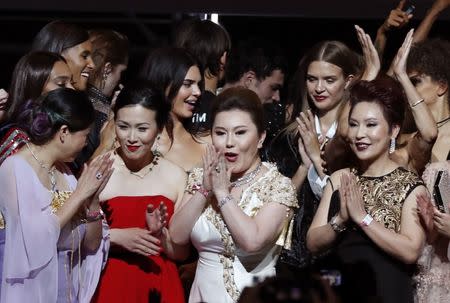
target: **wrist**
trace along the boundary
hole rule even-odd
[[[194,190],[199,193],[207,200],[211,193],[211,190],[206,189],[203,185],[199,184],[198,184],[194,186]]]
[[[230,202],[233,201],[233,197],[229,194],[224,197],[220,199],[218,199],[218,205],[219,209],[223,209],[221,208],[223,207]]]
[[[329,223],[331,227],[336,233],[340,233],[346,230],[346,226],[344,221],[340,217],[338,213],[337,215],[333,216],[330,221]]]
[[[218,201],[219,201],[227,196],[231,195],[229,191],[215,191],[214,194],[217,200]]]
[[[359,220],[357,221],[361,227],[365,227],[369,226],[372,222],[373,221],[373,217],[369,214],[367,214]]]

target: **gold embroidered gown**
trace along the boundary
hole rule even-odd
[[[325,268],[340,270],[342,277],[342,285],[339,290],[343,302],[367,302],[400,303],[413,302],[413,285],[412,276],[415,266],[405,264],[389,255],[381,249],[364,233],[359,226],[351,225],[340,235],[332,254],[328,259]],[[366,211],[377,221],[393,232],[400,233],[400,227],[402,207],[409,194],[418,186],[423,184],[422,180],[415,174],[400,167],[382,177],[370,177],[356,176],[364,199]],[[339,210],[339,195],[337,189],[332,195],[328,219],[335,215]]]
[[[236,302],[243,288],[252,285],[256,280],[275,275],[275,265],[282,246],[288,247],[290,243],[290,221],[286,219],[286,224],[277,241],[257,252],[252,254],[245,253],[236,246],[220,214],[209,205],[198,219],[191,233],[191,241],[199,254],[199,258],[194,281],[190,293],[189,302],[203,302],[226,303]],[[282,176],[272,164],[262,162],[269,170],[245,190],[242,194],[239,205],[244,212],[251,217],[255,216],[264,204],[274,202],[282,204],[291,208],[298,207],[295,191],[289,178]],[[195,185],[202,181],[202,169],[195,169],[189,176],[187,191],[193,193]]]

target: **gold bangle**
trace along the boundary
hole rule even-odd
[[[417,101],[411,105],[410,104],[411,108],[412,108],[418,105],[423,102],[424,102],[424,99],[423,98]]]

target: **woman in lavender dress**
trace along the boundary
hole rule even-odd
[[[22,121],[31,140],[20,151],[6,159],[0,168],[0,209],[4,215],[6,226],[6,236],[3,273],[1,288],[1,302],[89,302],[90,298],[95,290],[104,260],[104,253],[107,249],[105,240],[97,195],[106,183],[111,173],[111,162],[108,157],[97,158],[86,168],[78,181],[68,171],[62,162],[71,162],[84,146],[87,134],[94,118],[94,109],[83,93],[63,88],[52,91],[45,97],[40,106],[34,106],[23,113]]]

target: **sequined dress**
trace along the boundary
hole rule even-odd
[[[340,235],[332,254],[327,258],[327,269],[335,269],[340,271],[342,276],[341,296],[343,302],[366,302],[401,303],[413,302],[413,285],[412,276],[415,266],[405,264],[389,255],[378,247],[357,225],[351,225]],[[361,176],[357,177],[364,200],[367,213],[386,228],[396,233],[400,232],[401,213],[403,205],[407,197],[415,188],[423,183],[417,175],[402,168],[398,168],[382,177],[367,177]],[[328,220],[339,211],[339,194],[337,190],[332,194]]]
[[[282,246],[289,248],[292,228],[292,220],[286,220],[284,228],[276,242],[253,254],[246,253],[234,244],[232,237],[226,226],[220,213],[217,212],[209,205],[197,220],[191,233],[191,241],[199,254],[199,258],[194,281],[190,293],[189,302],[202,302],[229,303],[237,301],[243,288],[252,285],[256,280],[275,275],[275,264]],[[291,208],[298,207],[295,191],[289,179],[281,175],[273,164],[262,162],[269,170],[243,192],[239,204],[242,210],[252,218],[264,204],[273,202],[282,204]],[[192,193],[202,178],[202,169],[194,169],[189,177],[187,191]]]
[[[418,261],[419,269],[417,275],[414,277],[417,284],[415,302],[418,303],[445,303],[450,302],[450,263],[447,259],[449,240],[443,237],[432,245],[427,244],[424,248],[421,256]],[[423,173],[422,177],[429,191],[432,193],[437,171],[442,170],[450,172],[450,161],[430,163]]]

